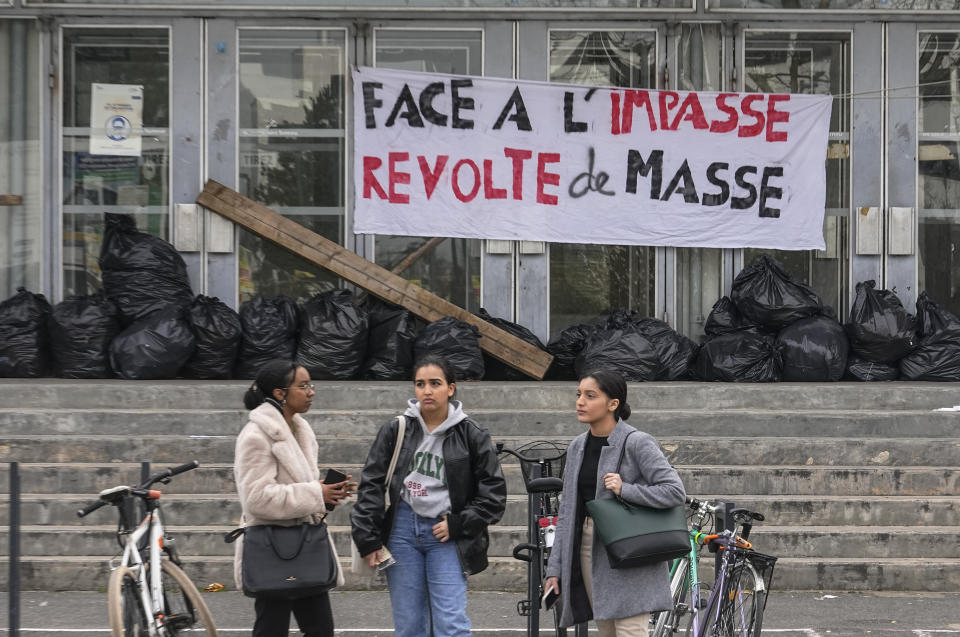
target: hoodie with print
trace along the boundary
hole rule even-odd
[[[423,439],[415,452],[407,475],[404,479],[401,491],[401,497],[419,516],[430,518],[437,518],[451,512],[451,503],[446,479],[443,452],[443,441],[447,432],[467,416],[462,410],[460,401],[453,400],[449,401],[447,418],[431,432],[427,428],[421,415],[418,400],[410,399],[405,414],[410,420],[416,419],[423,431]]]

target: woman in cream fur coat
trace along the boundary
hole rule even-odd
[[[244,404],[250,410],[249,421],[239,435],[236,445],[234,471],[242,511],[241,526],[266,524],[293,525],[305,522],[316,524],[322,520],[329,506],[334,505],[354,491],[357,483],[347,480],[334,484],[322,484],[319,478],[317,441],[314,432],[301,415],[310,409],[314,392],[307,369],[288,361],[276,360],[263,366],[244,398]],[[255,598],[256,618],[252,637],[287,637],[291,613],[295,616],[301,631],[306,637],[334,637],[334,626],[328,593],[317,596],[294,600]],[[235,577],[238,588],[242,587],[242,535],[235,548]],[[338,572],[338,585],[343,583],[343,574]]]

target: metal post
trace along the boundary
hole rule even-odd
[[[18,637],[20,625],[20,486],[18,462],[10,462],[9,491],[9,559],[8,591],[9,611],[9,634],[13,637]]]
[[[9,177],[10,193],[16,195],[25,195],[27,162],[26,141],[27,83],[27,52],[26,21],[14,19],[10,27],[9,62],[10,84],[9,113],[11,160],[9,164]],[[9,207],[7,224],[9,264],[8,282],[9,290],[8,294],[12,294],[18,286],[26,286],[26,263],[30,256],[26,239],[26,228],[25,209],[22,205]]]
[[[151,471],[151,463],[148,461],[141,461],[140,480],[141,485],[149,479]],[[137,509],[138,507],[139,518],[142,519],[146,514],[146,501],[140,500]],[[131,523],[136,524],[136,520],[132,520]]]
[[[720,508],[715,514],[716,524],[718,531],[735,529],[735,525],[732,517],[730,514],[734,507],[734,503],[728,502],[719,502]],[[719,550],[715,555],[715,573],[719,572],[722,555]]]

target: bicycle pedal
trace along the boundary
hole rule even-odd
[[[517,604],[517,611],[519,615],[525,617],[530,615],[530,609],[531,605],[529,600],[523,599],[525,600],[520,600]]]
[[[195,621],[194,617],[190,614],[176,614],[172,615],[167,615],[164,620],[164,626],[178,630],[192,627],[194,625]]]

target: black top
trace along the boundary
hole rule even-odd
[[[588,432],[583,458],[578,478],[577,490],[580,510],[586,511],[585,503],[594,499],[596,493],[598,476],[597,475],[601,449],[609,444],[607,437],[597,437]]]

